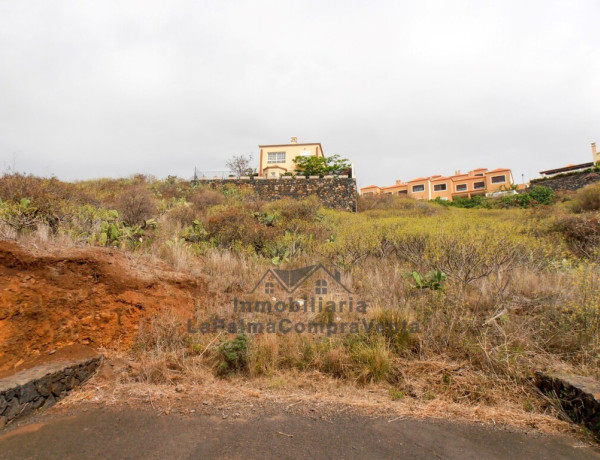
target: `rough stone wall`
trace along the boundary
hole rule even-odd
[[[591,379],[586,377],[558,375],[548,375],[540,372],[536,372],[535,377],[536,384],[541,391],[552,398],[557,398],[562,407],[575,423],[582,424],[594,432],[597,437],[600,436],[600,385]]]
[[[0,428],[12,420],[30,413],[39,408],[48,408],[67,395],[71,390],[80,385],[93,375],[100,363],[101,355],[88,359],[70,363],[60,362],[53,362],[22,371],[12,376],[0,380]]]
[[[543,179],[531,180],[531,186],[545,186],[551,188],[556,191],[563,190],[576,190],[594,182],[600,181],[600,174],[596,172],[586,171],[576,173],[561,175]]]
[[[284,176],[280,178],[246,178],[214,179],[198,179],[199,183],[209,185],[213,188],[217,189],[227,184],[234,184],[243,188],[253,188],[260,198],[269,201],[276,200],[287,197],[296,199],[300,199],[315,195],[325,207],[355,212],[357,207],[357,188],[355,179],[342,176],[326,176],[322,178],[312,176],[307,178],[303,177],[292,177]]]

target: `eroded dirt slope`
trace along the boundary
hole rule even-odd
[[[0,371],[10,369],[22,361],[56,348],[77,343],[96,347],[121,345],[126,348],[131,344],[140,325],[162,309],[172,308],[183,317],[193,313],[194,299],[206,294],[206,283],[202,280],[189,277],[173,271],[166,264],[155,261],[140,262],[119,251],[100,248],[69,248],[44,251],[30,249],[13,242],[0,240]]]

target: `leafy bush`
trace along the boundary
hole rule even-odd
[[[186,202],[178,200],[174,203],[168,203],[173,205],[165,211],[165,219],[171,223],[177,226],[184,227],[191,225],[197,217],[199,213],[195,210],[193,206]]]
[[[457,197],[450,201],[444,201],[440,199],[433,200],[438,203],[447,206],[451,206],[461,208],[465,208],[469,209],[476,208],[487,208],[491,207],[490,201],[484,196],[479,195],[470,198],[468,197]]]
[[[214,213],[207,218],[205,228],[208,233],[209,237],[214,239],[221,248],[230,248],[234,247],[236,243],[251,247],[258,252],[263,248],[267,241],[270,232],[269,227],[260,224],[249,210],[241,206],[231,206],[229,207],[214,207]]]
[[[217,191],[206,188],[197,188],[189,195],[188,200],[196,209],[200,211],[212,206],[218,205],[223,203],[225,199],[224,195]]]
[[[545,205],[549,205],[553,203],[554,194],[554,190],[552,188],[544,186],[533,186],[528,192],[529,197],[536,202]]]
[[[12,223],[23,230],[27,228],[34,229],[38,223],[46,223],[55,234],[61,222],[68,222],[72,216],[73,206],[93,201],[85,193],[78,191],[74,185],[60,181],[54,177],[47,179],[17,173],[12,174],[6,174],[0,177],[0,199],[12,208],[5,215],[12,219]]]
[[[194,220],[192,224],[184,229],[181,236],[185,241],[193,243],[197,243],[206,240],[208,236],[208,232],[204,228],[202,224],[199,220]]]
[[[345,174],[349,172],[352,167],[346,158],[340,158],[338,154],[328,157],[304,156],[296,156],[293,160],[299,173],[306,176],[316,175],[321,176],[332,174]]]
[[[218,371],[219,375],[229,375],[236,372],[242,372],[248,370],[248,360],[249,356],[248,347],[248,337],[244,334],[238,334],[233,341],[225,341],[220,344],[218,351],[221,361],[218,367]]]
[[[446,279],[446,275],[440,270],[430,270],[426,275],[422,276],[415,270],[405,276],[412,277],[414,283],[413,287],[417,289],[443,290]]]
[[[31,230],[36,228],[39,223],[43,221],[38,212],[38,208],[31,204],[30,199],[22,198],[18,203],[10,202],[0,202],[0,221],[6,224],[15,230],[18,235],[22,234],[23,231],[28,229]]]
[[[575,212],[578,213],[590,211],[596,211],[600,210],[600,182],[589,185],[580,189],[576,192],[570,205],[571,209]]]
[[[118,208],[121,212],[123,222],[128,225],[143,225],[145,221],[151,218],[158,211],[151,193],[145,186],[137,186],[125,191],[119,199]]]
[[[321,207],[321,204],[316,196],[312,196],[302,200],[296,200],[287,198],[270,203],[265,206],[267,209],[275,211],[284,219],[288,220],[299,219],[305,221],[311,221],[315,220]]]

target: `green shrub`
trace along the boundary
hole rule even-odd
[[[553,203],[554,194],[554,190],[552,188],[544,186],[534,186],[529,190],[528,194],[531,199],[540,204],[549,205]]]
[[[411,271],[413,272],[407,274],[406,277],[411,277],[415,283],[413,287],[417,289],[443,290],[445,282],[447,277],[442,271],[438,269],[429,271],[426,275],[422,276],[416,271]]]
[[[236,372],[243,372],[248,370],[248,360],[249,356],[248,347],[248,337],[244,334],[238,334],[233,341],[225,341],[220,344],[218,351],[221,361],[218,367],[218,371],[219,375],[229,375]]]
[[[192,224],[184,229],[181,236],[185,241],[193,243],[198,243],[204,241],[208,238],[208,232],[204,228],[202,224],[199,220],[194,220]]]
[[[18,235],[22,234],[23,231],[35,229],[39,223],[43,221],[43,220],[39,213],[39,209],[30,202],[32,201],[26,198],[22,198],[19,202],[0,202],[0,221],[6,224],[15,230]]]
[[[322,176],[330,174],[344,174],[350,172],[351,166],[347,159],[341,158],[337,154],[329,157],[303,156],[296,156],[293,160],[299,173],[306,176],[317,175],[322,177]]]
[[[478,195],[470,198],[466,197],[457,197],[450,201],[446,201],[438,200],[444,205],[470,209],[475,208],[490,208],[490,202],[486,197]]]

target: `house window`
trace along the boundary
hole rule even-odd
[[[270,282],[266,282],[265,285],[265,294],[273,294],[274,292],[274,283]]]
[[[485,182],[475,182],[473,185],[473,189],[476,190],[485,189]]]
[[[269,152],[268,154],[267,163],[285,163],[286,159],[286,152]]]
[[[437,192],[446,191],[447,189],[447,184],[437,184],[435,185],[434,186],[434,191]]]
[[[363,196],[373,196],[374,194],[374,192],[365,192],[364,191]]]
[[[385,195],[391,195],[394,193],[392,192],[385,192]]]
[[[456,191],[458,192],[463,191],[467,191],[468,189],[468,185],[466,184],[459,184],[457,185],[456,186]]]
[[[315,293],[319,295],[322,294],[327,294],[327,281],[325,280],[317,280],[315,283]]]
[[[423,192],[425,190],[425,186],[423,185],[415,185],[413,186],[412,187],[412,192],[414,193],[419,192]]]
[[[492,176],[491,178],[491,182],[494,183],[502,183],[506,182],[506,176],[504,175],[500,175],[498,176]]]
[[[401,190],[396,193],[399,195],[405,195],[407,194],[407,190]]]
[[[476,173],[475,176],[484,176],[484,174],[482,173]]]

